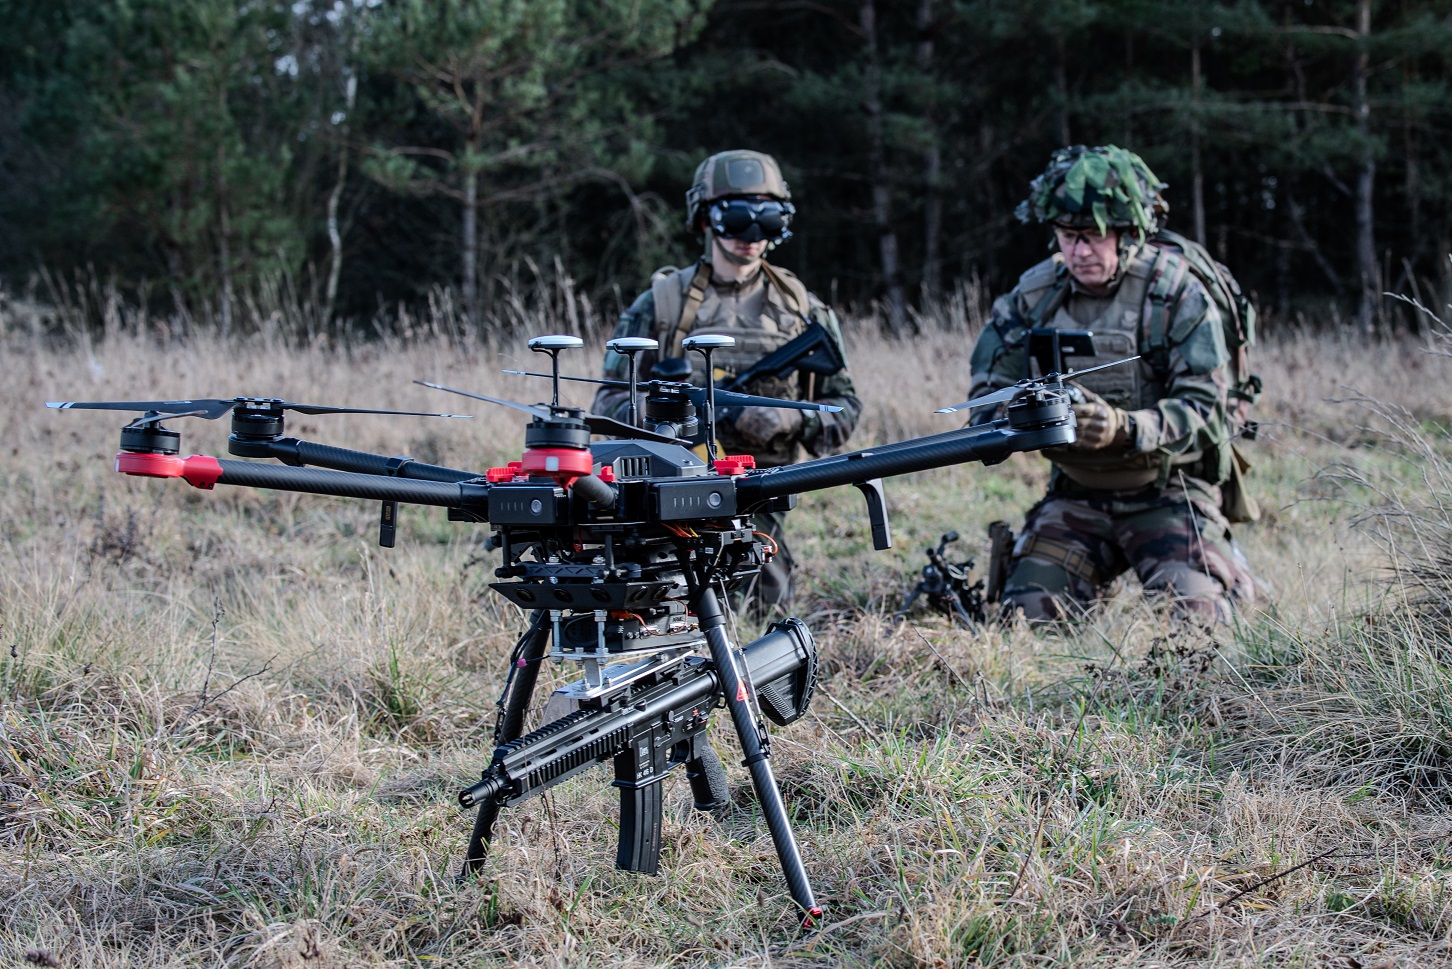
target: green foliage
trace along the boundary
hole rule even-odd
[[[1352,209],[1357,179],[1374,162],[1374,241],[1393,274],[1383,288],[1452,284],[1443,256],[1452,246],[1452,83],[1452,0],[1371,5],[1371,32],[1359,35],[1356,0],[1316,4],[1158,0],[923,0],[764,5],[755,0],[262,0],[258,2],[130,0],[0,0],[0,169],[11,188],[0,196],[0,271],[14,280],[42,265],[68,273],[87,266],[176,305],[215,306],[228,283],[238,295],[312,277],[341,260],[340,311],[354,317],[375,313],[380,301],[416,303],[474,273],[483,299],[505,300],[534,274],[570,277],[593,301],[638,289],[649,270],[694,254],[674,215],[695,163],[712,151],[749,146],[778,156],[800,208],[793,241],[774,256],[821,289],[835,279],[841,299],[875,298],[884,285],[879,242],[884,226],[897,236],[904,292],[915,294],[935,259],[947,279],[975,274],[1000,290],[1043,253],[1043,233],[1013,226],[1013,211],[1053,150],[1072,143],[1130,148],[1167,181],[1173,229],[1192,234],[1198,208],[1212,252],[1276,309],[1343,290],[1358,268]],[[1137,222],[1145,200],[1120,170],[1124,198],[1088,199],[1083,187],[1108,176],[1088,169],[1076,173],[1065,197],[1106,222],[1120,203]],[[476,252],[463,267],[465,212],[477,215]],[[1366,55],[1366,117],[1351,77]],[[873,11],[873,46],[861,16]]]

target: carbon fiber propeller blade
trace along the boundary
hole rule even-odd
[[[717,406],[758,406],[829,412],[839,412],[842,408],[838,406],[821,404],[809,401],[793,401],[717,389],[713,395]],[[628,382],[609,379],[566,376],[562,375],[560,379],[628,389]],[[705,389],[686,384],[686,395],[696,407],[705,407]],[[506,369],[501,371],[507,374],[550,378],[551,374]],[[641,389],[672,382],[653,380],[639,383]]]
[[[1140,359],[1139,354],[1131,357],[1061,375],[1051,374],[1044,378],[1037,380],[1030,379],[953,406],[938,409],[934,412],[943,414],[992,405],[1010,401],[1020,394],[1054,379],[1065,380],[1117,366]]]
[[[592,433],[632,439],[636,439],[689,446],[691,442],[629,425],[611,418],[585,413],[581,418]],[[540,419],[547,419],[554,416],[550,408],[544,405],[530,405],[420,380],[413,381],[423,386],[517,409]]]
[[[269,398],[236,397],[229,399],[187,399],[154,401],[46,402],[47,408],[64,409],[86,409],[132,411],[157,411],[168,412],[175,416],[198,416],[214,421],[240,407],[259,404],[259,409],[274,407],[310,415],[347,413],[404,416],[423,416],[470,419],[471,415],[447,414],[365,408],[355,408],[302,404]]]

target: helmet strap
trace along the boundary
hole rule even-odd
[[[733,252],[723,245],[719,245],[719,240],[709,228],[706,232],[708,253],[713,253],[718,250],[725,260],[737,266],[744,267],[762,261],[762,257],[745,257]]]

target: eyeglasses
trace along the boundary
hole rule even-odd
[[[712,201],[709,211],[710,226],[714,233],[725,238],[752,242],[764,240],[780,242],[790,238],[791,233],[788,227],[796,209],[791,203],[770,199],[761,200],[729,198]]]
[[[1077,246],[1081,243],[1092,246],[1109,237],[1095,230],[1078,229],[1055,225],[1054,230],[1062,250],[1069,250]]]

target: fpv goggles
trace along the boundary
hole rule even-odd
[[[783,242],[793,235],[788,227],[796,209],[791,203],[772,199],[727,198],[713,201],[709,210],[709,224],[714,233],[724,238],[753,242],[764,240],[775,243]]]

